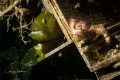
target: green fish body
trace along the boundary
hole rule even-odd
[[[59,37],[63,36],[62,30],[60,28],[53,14],[52,14],[45,10],[41,10],[43,11],[36,17],[38,18],[35,18],[35,19],[31,26],[31,33],[27,34],[33,39],[39,41],[47,41],[52,40]]]

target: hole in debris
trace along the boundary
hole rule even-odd
[[[38,58],[41,56],[37,55],[34,57]]]

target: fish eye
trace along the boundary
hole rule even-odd
[[[47,24],[47,20],[45,19],[43,20],[45,24]]]

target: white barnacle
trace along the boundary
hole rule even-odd
[[[114,52],[115,53],[118,51],[115,49]]]
[[[82,41],[79,41],[78,45],[79,49],[83,43],[84,45],[84,40],[80,40]]]
[[[18,3],[19,0],[16,0],[14,3],[16,3],[14,4]]]
[[[107,37],[109,35],[105,34],[104,33],[104,37]]]
[[[75,7],[73,8],[77,8],[80,7],[80,3],[76,3]]]
[[[119,47],[117,43],[116,45],[117,49]]]

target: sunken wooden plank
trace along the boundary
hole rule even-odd
[[[106,54],[103,58],[102,60],[95,60],[93,57],[95,56],[91,56],[91,53],[85,52],[84,48],[86,47],[82,47],[79,45],[82,45],[82,42],[78,42],[77,40],[73,38],[69,31],[69,27],[67,22],[69,18],[72,14],[75,14],[79,12],[80,10],[80,13],[83,13],[89,17],[91,18],[89,18],[91,21],[91,25],[97,25],[106,23],[110,25],[112,25],[111,22],[112,21],[106,21],[104,16],[103,18],[101,15],[102,14],[96,11],[98,10],[94,10],[94,7],[93,9],[89,6],[87,1],[81,0],[82,1],[78,0],[48,0],[48,3],[52,10],[53,10],[53,14],[54,14],[59,23],[61,28],[66,36],[67,39],[70,40],[71,40],[72,37],[72,39],[76,45],[76,46],[78,49],[83,58],[91,72],[93,72],[102,68],[106,67],[110,65],[116,61],[119,60],[120,57],[118,52],[117,55],[115,52],[113,55],[115,56],[110,56],[108,57],[106,56],[110,54],[108,53],[106,53]],[[77,9],[77,6],[79,4],[81,5],[79,5]],[[104,27],[105,29],[107,28],[105,27]],[[88,47],[90,46],[88,45],[87,45]],[[88,49],[87,46],[86,48]],[[112,53],[112,51],[110,52]],[[98,55],[97,57],[99,57]],[[95,13],[92,13],[93,12]]]
[[[119,51],[120,45],[120,38],[117,37],[120,35],[119,27],[120,29],[119,22],[119,18],[115,17],[118,19],[117,20],[113,19],[114,20],[111,20],[102,15],[103,14],[93,8],[94,7],[92,6],[98,5],[94,2],[95,5],[93,5],[93,4],[91,0],[86,1],[84,0],[52,0],[44,0],[46,1],[48,6],[52,11],[56,18],[64,34],[68,41],[69,41],[73,40],[76,45],[77,48],[82,56],[84,60],[91,72],[95,72],[97,77],[101,80],[105,79],[109,79],[108,80],[120,75],[119,73],[119,69],[118,71],[111,71],[105,74],[104,71],[108,68],[114,65],[111,64],[113,64],[120,60],[120,49]],[[99,54],[98,56],[94,56],[97,55],[91,52],[94,50],[91,50],[93,46],[86,44],[87,47],[81,47],[81,46],[83,43],[82,41],[78,41],[74,38],[72,36],[69,31],[69,27],[68,23],[67,23],[71,15],[75,14],[77,13],[82,13],[88,16],[92,26],[96,26],[103,25],[103,26],[104,29],[111,34],[112,40],[113,41],[112,43],[114,47],[111,47],[103,56],[101,60],[97,60],[93,57],[99,57]],[[85,51],[85,48],[86,48],[87,51]],[[91,3],[92,3],[92,5],[90,5]],[[115,39],[115,40],[113,39],[114,37]],[[119,43],[116,43],[117,41]],[[114,19],[114,16],[112,16],[113,17]],[[106,25],[103,24],[108,24]],[[120,66],[119,64],[118,67]],[[112,74],[114,74],[115,72],[115,75]],[[104,3],[103,5],[105,5]],[[114,41],[115,43],[113,43]],[[104,48],[104,45],[103,46]],[[101,57],[101,54],[100,55]],[[111,76],[112,75],[112,78]]]

